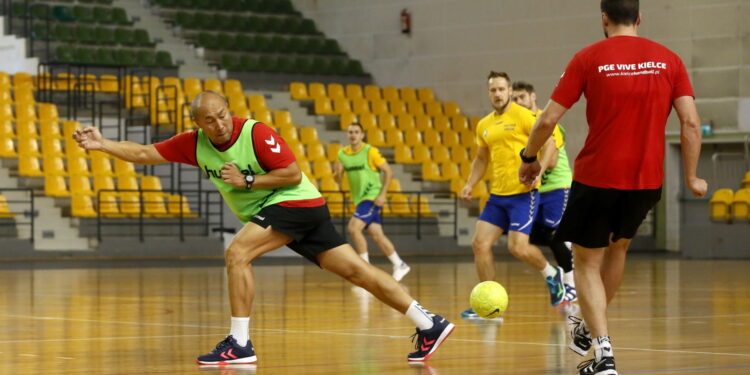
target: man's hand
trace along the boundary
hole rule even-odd
[[[473,188],[467,185],[465,185],[461,191],[460,196],[461,199],[469,203],[472,199],[472,192]]]
[[[76,130],[73,134],[73,138],[78,142],[78,146],[86,150],[101,150],[103,147],[104,139],[101,134],[97,127],[88,127],[87,128]]]
[[[382,207],[384,206],[386,202],[386,198],[385,195],[381,194],[374,200],[374,205],[378,207]]]
[[[537,161],[530,163],[521,163],[519,170],[519,178],[520,182],[528,187],[534,187],[536,182],[540,175],[541,169],[541,164]]]
[[[223,181],[233,186],[240,188],[246,188],[246,183],[245,176],[234,163],[226,162],[222,167],[220,172]]]
[[[693,177],[686,180],[686,184],[691,191],[694,197],[701,198],[705,196],[707,192],[707,182],[703,179],[697,177]]]

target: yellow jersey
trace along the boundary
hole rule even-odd
[[[480,120],[477,126],[476,141],[479,147],[487,147],[490,155],[491,181],[490,193],[496,195],[514,195],[528,192],[532,189],[522,184],[519,180],[518,173],[521,163],[519,153],[527,144],[531,130],[536,120],[535,113],[511,101],[504,114],[499,115],[494,111]]]

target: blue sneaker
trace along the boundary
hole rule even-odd
[[[416,329],[416,333],[412,337],[412,342],[416,336],[416,339],[415,352],[408,354],[407,359],[411,362],[419,362],[427,360],[438,348],[445,339],[451,334],[455,327],[456,326],[439,315],[435,315],[433,318],[433,327],[429,329],[425,330]]]
[[[565,284],[566,295],[565,298],[566,302],[570,302],[571,303],[577,301],[577,297],[576,288],[568,284]]]
[[[223,341],[219,342],[213,351],[197,358],[197,363],[203,365],[245,364],[257,363],[257,359],[250,339],[245,347],[239,345],[232,335],[228,335]]]
[[[556,306],[560,305],[561,303],[565,301],[566,291],[565,285],[562,278],[563,274],[563,271],[561,267],[556,267],[557,271],[555,275],[546,278],[546,282],[549,289],[551,305]]]
[[[478,319],[481,317],[471,308],[468,309],[461,312],[461,317],[465,319]]]

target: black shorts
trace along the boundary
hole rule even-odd
[[[641,190],[627,190],[596,188],[573,181],[566,210],[556,233],[555,239],[561,241],[568,241],[587,248],[600,248],[609,246],[610,240],[614,242],[622,238],[630,239],[634,237],[637,230],[649,212],[661,198],[661,188]]]
[[[327,205],[315,207],[286,207],[275,204],[264,208],[250,219],[250,221],[266,229],[269,225],[274,230],[294,238],[287,246],[296,252],[319,266],[317,255],[346,243],[342,236],[337,232],[332,222]]]

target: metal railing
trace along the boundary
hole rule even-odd
[[[107,190],[99,190],[97,194],[96,213],[97,238],[100,242],[106,236],[103,232],[103,227],[110,226],[137,226],[139,240],[143,242],[147,235],[145,230],[146,226],[159,226],[178,225],[178,238],[184,242],[186,235],[186,227],[203,227],[202,234],[207,236],[216,232],[231,232],[230,228],[224,228],[224,205],[219,191],[178,190],[174,191],[163,190],[131,189],[111,189]],[[137,214],[126,214],[120,213],[112,215],[102,215],[102,195],[121,196],[122,193],[130,193],[137,194],[138,198],[137,202],[120,202],[118,206],[122,211],[123,204],[138,204]],[[143,196],[149,193],[168,193],[180,195],[179,210],[177,215],[168,209],[169,201],[161,200],[168,214],[156,216],[146,213],[146,205],[159,204]],[[183,199],[198,209],[196,210],[184,211]],[[147,223],[143,220],[158,216],[160,220]],[[137,220],[137,223],[123,222],[123,219]],[[185,221],[192,218],[202,219],[196,222]],[[108,219],[122,219],[117,221],[113,221]],[[159,236],[164,236],[163,231]]]
[[[36,211],[35,206],[34,192],[32,188],[0,188],[0,194],[6,197],[10,212],[15,215],[13,218],[13,223],[9,222],[1,223],[0,221],[0,226],[29,226],[29,238],[30,242],[34,244],[35,236],[35,219],[38,214]],[[17,193],[29,197],[26,199],[14,198],[8,199],[9,192],[12,198]]]
[[[427,225],[442,226],[450,226],[454,240],[458,237],[458,198],[455,193],[443,191],[415,191],[394,192],[387,194],[387,204],[391,210],[385,212],[381,211],[384,229],[392,225],[397,225],[401,230],[401,234],[414,234],[418,240],[422,238],[424,229]],[[342,199],[334,201],[329,200],[328,205],[333,217],[334,223],[339,222],[342,234],[346,240],[347,234],[346,226],[354,212],[350,208],[351,194],[347,191],[320,190],[323,196],[340,195]],[[408,196],[407,202],[394,202],[392,197],[399,194]],[[423,207],[422,197],[428,197],[428,205],[427,210]],[[404,233],[404,228],[413,227],[413,231]]]

